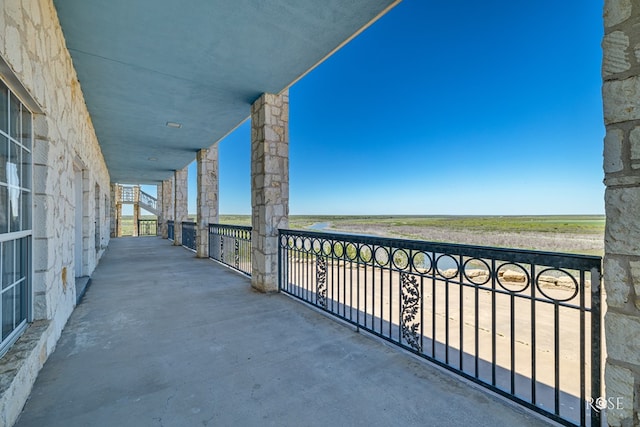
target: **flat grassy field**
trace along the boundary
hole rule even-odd
[[[605,215],[561,216],[321,216],[291,215],[290,220],[290,227],[294,229],[303,229],[319,223],[330,223],[332,228],[341,226],[383,225],[389,227],[401,227],[405,226],[422,227],[432,227],[457,230],[492,231],[555,233],[572,234],[578,233],[597,234],[604,234]],[[220,222],[224,224],[250,225],[251,219],[249,215],[220,215]]]
[[[598,255],[602,255],[604,250],[604,231],[605,215],[514,216],[361,216],[323,216],[291,215],[290,220],[290,228],[295,229],[311,228],[326,231],[336,231],[423,240],[476,245],[505,247]],[[250,215],[221,215],[220,222],[226,224],[250,225]]]
[[[604,252],[604,235],[605,217],[601,215],[516,216],[407,216],[389,215],[363,216],[291,215],[290,220],[290,229],[312,229],[320,231],[337,231],[357,234],[361,234],[463,244],[528,249],[557,252],[577,253],[602,256]],[[249,215],[220,215],[221,224],[250,225],[251,219]],[[133,235],[133,216],[123,216],[122,235]],[[142,218],[156,218],[153,216],[142,216]]]
[[[133,220],[133,215],[123,215],[121,219],[122,223],[122,236],[132,236],[134,227]],[[157,219],[156,215],[141,215],[139,219]]]

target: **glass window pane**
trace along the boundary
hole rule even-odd
[[[21,196],[22,203],[21,216],[21,230],[32,230],[32,223],[31,225],[32,218],[31,214],[32,210],[32,202],[31,204],[32,196],[31,192],[22,191]]]
[[[10,136],[18,140],[20,136],[21,132],[21,115],[20,104],[19,100],[12,93],[10,96],[9,126],[10,130]]]
[[[32,116],[30,112],[22,105],[22,135],[21,142],[27,149],[31,150],[32,130]]]
[[[22,149],[15,143],[10,141],[9,148],[9,162],[12,166],[8,164],[6,165],[7,171],[6,175],[7,183],[14,186],[19,187],[20,185],[20,176],[21,154]]]
[[[8,192],[6,186],[0,186],[0,233],[7,233],[8,231],[9,219],[8,214],[9,216],[9,212],[8,203],[9,205],[8,196]]]
[[[2,340],[6,339],[11,332],[12,332],[14,328],[14,324],[13,320],[14,316],[14,287],[2,293]]]
[[[0,137],[0,183],[7,183],[6,170],[6,166],[9,159],[9,139],[1,134]]]
[[[8,90],[6,86],[0,81],[0,130],[8,134]]]
[[[9,198],[9,232],[15,232],[21,230],[21,210],[22,212],[21,200],[22,198],[20,189],[14,188],[8,188]]]
[[[22,322],[27,320],[28,312],[27,284],[27,280],[24,280],[16,289],[17,297],[15,322],[17,327]]]
[[[31,154],[29,151],[22,149],[22,156],[21,179],[21,184],[22,188],[31,189],[31,164],[32,160],[31,159]]]
[[[27,273],[27,246],[28,248],[27,238],[16,239],[16,259],[15,264],[16,268],[15,277],[17,281],[25,277]]]
[[[15,282],[15,273],[14,260],[15,256],[14,245],[14,241],[8,241],[2,243],[2,288],[5,289],[6,288]]]
[[[21,208],[20,201],[20,169],[21,161],[20,156],[22,149],[16,144],[12,142],[10,144],[10,160],[6,165],[6,171],[8,187],[9,208],[9,232],[18,231],[20,228],[20,212]]]

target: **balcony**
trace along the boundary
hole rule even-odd
[[[142,425],[465,425],[547,425],[547,421],[376,338],[356,332],[356,327],[341,323],[281,293],[266,296],[251,290],[249,278],[213,261],[194,258],[193,253],[155,237],[114,239],[92,278],[92,284],[81,303],[73,313],[54,352],[42,370],[17,426]]]

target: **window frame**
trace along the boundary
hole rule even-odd
[[[13,277],[10,284],[5,287],[0,282],[0,321],[2,325],[0,332],[0,358],[6,353],[27,328],[29,323],[33,321],[33,289],[32,285],[33,275],[33,180],[34,112],[12,87],[7,80],[0,74],[0,91],[5,92],[7,104],[6,109],[6,129],[0,129],[0,143],[7,143],[7,160],[11,159],[11,152],[18,150],[17,161],[17,167],[18,185],[9,184],[8,176],[0,176],[0,186],[6,188],[7,232],[0,232],[0,277],[4,278],[4,256],[2,252],[5,242],[15,241],[12,251]],[[11,292],[12,298],[12,329],[3,340],[5,295]],[[17,190],[19,194],[18,203],[18,229],[14,231],[12,222],[8,215],[11,209],[9,189]],[[24,123],[25,116],[30,116],[28,132],[24,132]],[[15,134],[13,122],[14,114],[19,124],[20,130]],[[25,153],[28,153],[28,172],[23,171],[25,164]],[[22,239],[27,246],[18,251],[19,243]],[[11,110],[15,103],[19,107],[17,115]],[[18,321],[18,312],[23,319]],[[28,201],[23,200],[28,193]],[[18,277],[18,271],[23,274]]]

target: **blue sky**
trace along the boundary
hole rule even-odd
[[[570,214],[603,213],[602,150],[604,131],[600,90],[602,7],[599,1],[571,0],[539,0],[534,2],[518,0],[451,0],[444,2],[405,0],[290,89],[290,214]],[[220,211],[224,214],[250,214],[250,123],[246,122],[220,143]],[[189,211],[195,213],[195,163],[189,171]]]

